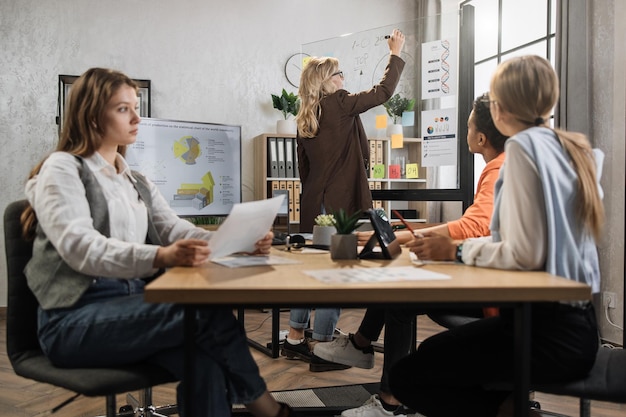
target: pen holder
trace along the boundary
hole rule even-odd
[[[352,233],[353,234],[334,234],[331,236],[330,251],[331,259],[336,260],[340,260],[357,259],[357,247],[358,239],[356,234]]]

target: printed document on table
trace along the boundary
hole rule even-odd
[[[302,271],[306,274],[320,281],[331,284],[342,283],[364,283],[387,282],[427,280],[441,280],[450,279],[451,276],[411,266],[405,267],[356,268],[343,269],[308,270]]]
[[[228,267],[232,268],[269,265],[282,265],[297,264],[301,262],[283,257],[268,255],[245,255],[243,254],[239,255],[234,255],[213,259],[212,262]]]
[[[235,204],[227,218],[213,235],[209,241],[209,248],[211,249],[210,260],[221,258],[239,252],[253,252],[255,249],[255,243],[264,237],[270,230],[276,216],[285,196],[280,195],[269,199]]]

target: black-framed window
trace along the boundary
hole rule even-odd
[[[475,42],[474,57],[474,90],[477,95],[488,91],[490,79],[498,64],[512,57],[530,54],[539,55],[549,60],[556,69],[556,55],[555,51],[556,33],[556,16],[557,0],[527,0],[521,1],[499,0],[465,0],[459,6],[470,5],[474,7],[475,26],[474,37]],[[485,165],[483,158],[479,155],[474,159],[474,177],[476,183]]]

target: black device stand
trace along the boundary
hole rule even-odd
[[[375,210],[371,209],[366,212],[369,216],[372,228],[374,233],[368,241],[360,253],[358,258],[365,259],[395,259],[402,251],[399,243],[394,233],[390,223],[379,215]],[[376,251],[374,250],[377,244],[381,247],[381,251]]]

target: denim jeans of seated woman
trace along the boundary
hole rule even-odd
[[[176,389],[180,416],[229,416],[233,403],[242,404],[250,403],[266,391],[266,385],[248,348],[245,332],[230,310],[222,308],[200,308],[197,314],[197,321],[194,392],[194,410],[186,410],[183,401],[184,385],[189,381],[184,381],[183,338],[183,307],[171,304],[154,304],[145,302],[143,298],[144,281],[97,278],[77,304],[70,308],[47,310],[39,309],[39,339],[43,350],[53,363],[62,367],[103,367],[121,365],[141,361],[154,363],[168,370],[182,381]]]
[[[313,326],[312,339],[319,341],[332,341],[336,325],[340,315],[341,309],[337,308],[319,308],[315,310],[315,316]],[[311,315],[311,309],[306,309],[296,308],[290,310],[289,326],[295,329],[306,329],[309,323]]]

